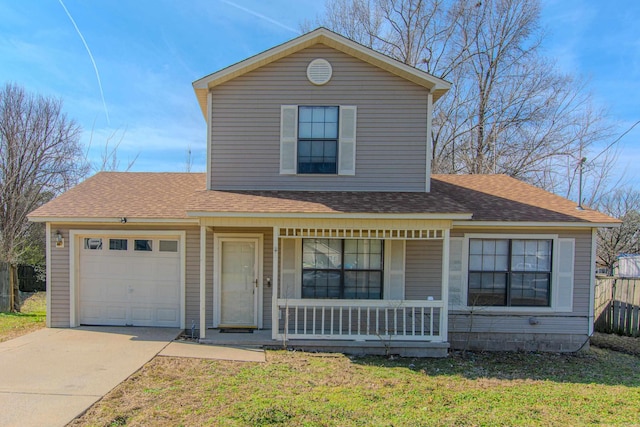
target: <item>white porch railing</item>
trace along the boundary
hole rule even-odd
[[[274,324],[278,324],[277,339],[321,339],[344,340],[392,340],[444,342],[442,334],[447,320],[443,301],[405,300],[348,300],[326,299],[277,299],[278,319],[274,319]]]

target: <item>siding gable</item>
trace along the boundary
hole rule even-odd
[[[427,155],[427,89],[345,54],[322,45],[316,45],[213,88],[211,94],[211,188],[222,190],[255,189],[284,190],[372,191],[411,191],[424,192]],[[301,176],[292,174],[291,158],[280,158],[282,105],[336,105],[357,107],[357,151],[354,162],[348,161],[350,153],[355,152],[355,145],[342,147],[342,174],[327,176]],[[307,80],[305,67],[315,58],[326,58],[333,66],[333,78],[326,84],[318,87]]]

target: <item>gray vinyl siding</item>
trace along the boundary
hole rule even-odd
[[[199,303],[200,299],[200,244],[200,228],[186,230],[186,255],[185,278],[186,282],[185,297],[185,328],[189,330],[194,323],[197,330],[199,329],[200,309]]]
[[[67,229],[62,228],[52,225],[50,238],[52,243],[51,253],[50,272],[51,283],[47,283],[47,290],[50,294],[50,301],[49,314],[51,327],[70,327],[70,278],[69,273],[70,269],[69,260],[69,234]],[[55,248],[56,232],[59,230],[64,239],[65,243],[64,248]]]
[[[436,240],[408,240],[406,244],[405,273],[405,298],[409,300],[426,300],[428,296],[433,296],[435,300],[441,299],[442,279],[442,241]]]
[[[215,87],[212,92],[211,131],[211,169],[213,189],[342,190],[365,191],[425,191],[427,152],[427,90],[371,65],[322,45],[316,45]],[[318,175],[280,175],[280,105],[357,105],[356,176]],[[333,66],[333,78],[324,86],[314,86],[306,79],[306,66],[314,58],[326,58]]]
[[[52,327],[70,327],[70,274],[69,230],[121,230],[146,232],[161,231],[186,231],[185,300],[185,308],[186,322],[185,327],[190,328],[193,320],[198,328],[199,322],[199,227],[126,225],[115,224],[105,225],[81,224],[71,226],[51,224],[51,240],[55,243],[55,235],[59,230],[65,240],[65,248],[56,248],[52,242],[51,255],[51,283],[47,284],[48,292],[51,292],[51,301],[50,314]]]
[[[449,320],[449,332],[454,333],[494,333],[517,334],[550,334],[587,335],[589,328],[589,306],[591,261],[591,229],[581,229],[561,231],[557,230],[504,230],[455,230],[451,232],[451,237],[463,237],[465,233],[526,234],[556,234],[561,238],[575,238],[573,305],[573,312],[541,312],[533,310],[529,312],[500,313],[492,312],[491,308],[479,307],[472,310],[472,314],[465,312],[450,311]],[[533,317],[539,322],[532,326],[529,320]]]

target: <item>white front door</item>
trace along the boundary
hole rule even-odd
[[[260,290],[259,252],[260,238],[230,237],[220,237],[217,244],[218,252],[218,270],[217,275],[219,286],[218,310],[219,316],[218,326],[225,327],[258,327],[258,305]]]

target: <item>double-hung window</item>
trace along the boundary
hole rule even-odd
[[[356,128],[357,106],[313,106],[281,105],[280,151],[280,173],[284,175],[336,175],[351,176],[355,175],[356,161]]]
[[[469,245],[468,306],[550,306],[551,281],[552,275],[552,239],[481,239],[471,238]]]
[[[297,168],[298,174],[336,174],[338,161],[338,119],[339,107],[335,106],[300,106],[298,114],[298,135]]]
[[[347,239],[303,239],[302,298],[364,299],[383,299],[383,240]]]

